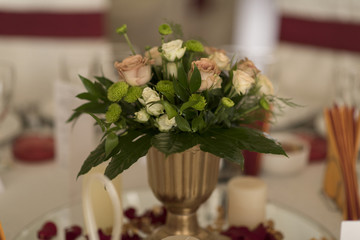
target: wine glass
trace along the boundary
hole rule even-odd
[[[9,156],[5,156],[5,147],[8,142],[5,131],[6,128],[2,125],[5,121],[10,108],[11,103],[13,94],[14,86],[14,70],[13,65],[9,62],[4,61],[0,61],[0,128],[4,128],[0,132],[0,170],[1,170],[7,167],[9,162],[10,158]]]

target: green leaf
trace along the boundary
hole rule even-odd
[[[266,110],[270,110],[270,106],[268,102],[265,97],[262,97],[260,100],[260,104],[262,108]]]
[[[194,70],[191,76],[190,81],[190,87],[189,85],[191,93],[194,93],[200,88],[201,84],[201,76],[200,72],[196,66],[195,64]]]
[[[181,106],[180,111],[181,112],[185,111],[184,110],[189,108],[197,104],[199,101],[188,101],[186,102]]]
[[[76,97],[83,100],[96,101],[97,101],[97,97],[87,92],[83,92],[85,93],[81,93],[77,95],[76,96]]]
[[[96,76],[95,79],[99,81],[104,87],[105,85],[106,90],[107,89],[112,85],[114,84],[114,82],[105,77],[100,77]]]
[[[188,87],[188,82],[187,75],[185,71],[182,63],[179,63],[178,70],[178,76],[177,76],[179,84],[185,89],[189,88]]]
[[[77,176],[78,177],[81,175],[85,174],[91,170],[91,168],[95,167],[100,164],[107,160],[113,155],[117,153],[120,149],[118,148],[114,149],[112,153],[110,155],[106,156],[105,151],[105,141],[102,141],[96,148],[96,149],[91,152],[84,162]]]
[[[104,122],[104,121],[93,114],[91,113],[88,114],[93,117],[101,128],[103,133],[104,131],[105,133],[106,127],[107,129],[106,122]]]
[[[105,113],[106,111],[106,105],[102,104],[104,103],[93,102],[89,102],[89,103],[82,104],[81,106],[77,107],[74,111],[80,112],[95,113]]]
[[[160,133],[154,136],[152,140],[152,146],[156,147],[157,149],[167,155],[167,156],[171,154],[176,153],[182,152],[198,144],[198,135],[196,134],[184,132],[176,133],[171,132],[168,132],[164,133]]]
[[[239,126],[240,127],[234,127],[227,129],[223,129],[217,128],[206,131],[211,134],[216,134],[218,141],[228,141],[236,143],[238,148],[243,149],[254,152],[267,153],[283,155],[287,156],[285,152],[279,143],[269,137],[269,136],[258,130],[251,128]]]
[[[122,147],[120,152],[113,156],[108,166],[105,171],[105,175],[110,179],[114,178],[128,168],[133,164],[140,158],[146,155],[148,151],[151,146],[151,140],[153,136],[150,134],[143,133],[135,131],[130,132],[126,135],[119,138],[119,143]]]
[[[118,144],[119,140],[118,142],[118,136],[113,132],[112,132],[108,134],[106,139],[105,142],[105,153],[107,157]]]
[[[78,118],[83,112],[77,112],[75,111],[69,118],[66,122],[68,123]]]
[[[97,87],[96,87],[94,83],[93,83],[88,79],[80,75],[79,76],[83,84],[87,90],[90,94],[95,96],[97,97],[101,97],[101,93]]]
[[[186,102],[188,99],[190,95],[184,87],[179,83],[177,79],[174,79],[173,82],[174,90],[176,95],[184,102]]]
[[[206,124],[202,116],[203,115],[199,115],[199,116],[193,119],[192,122],[192,130],[195,132],[203,130],[206,126]]]
[[[187,120],[179,115],[177,115],[176,117],[175,115],[175,120],[178,128],[182,131],[186,132],[190,132],[191,130],[190,125]]]
[[[107,100],[107,90],[105,89],[104,88],[100,83],[96,82],[95,81],[94,86],[97,92],[98,95],[99,93],[99,98],[104,99],[102,100]]]
[[[241,149],[237,147],[235,142],[227,140],[225,142],[224,139],[219,138],[217,134],[213,134],[207,133],[206,135],[202,135],[199,137],[200,149],[203,151],[211,153],[221,158],[223,158],[231,161],[240,165],[241,166],[243,166],[244,162],[244,157],[243,157]]]
[[[177,115],[178,115],[177,111],[174,107],[173,105],[166,101],[161,101],[161,102],[163,105],[165,109],[167,116],[168,114],[168,119],[170,119],[176,116]]]

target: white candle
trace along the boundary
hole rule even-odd
[[[177,236],[169,236],[165,238],[161,239],[164,240],[198,240],[200,239],[190,236],[185,236],[179,235]]]
[[[91,194],[93,189],[92,185],[97,182],[100,182],[107,191],[110,198],[113,209],[114,215],[113,222],[113,226],[111,236],[111,240],[115,240],[120,238],[121,234],[122,226],[122,211],[121,202],[116,189],[113,183],[104,175],[100,173],[95,173],[88,176],[88,180],[84,186],[83,195],[83,206],[85,225],[88,231],[90,239],[95,240],[99,240],[98,232],[98,228],[94,214],[94,209]]]
[[[113,226],[114,216],[114,211],[112,203],[109,194],[105,188],[104,183],[97,181],[91,184],[91,189],[90,196],[95,220],[98,228],[100,228],[104,231],[110,230]],[[86,189],[85,187],[88,183],[91,175],[98,174],[104,174],[105,169],[108,163],[105,162],[93,168],[86,174],[82,176],[83,184],[83,200],[85,193]],[[112,180],[112,184],[113,184],[115,188],[119,198],[121,198],[121,175]]]
[[[245,226],[251,229],[256,228],[260,223],[264,222],[265,218],[266,205],[267,199],[267,188],[265,182],[258,178],[254,177],[235,177],[229,181],[228,186],[228,219],[229,225],[238,226]]]

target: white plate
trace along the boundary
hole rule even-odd
[[[324,237],[328,240],[335,239],[329,231],[313,220],[280,205],[272,203],[267,203],[267,218],[275,221],[275,228],[283,233],[286,240],[304,240],[313,238],[320,239]],[[52,240],[65,240],[64,231],[66,227],[69,227],[75,224],[83,226],[82,209],[81,204],[80,203],[73,205],[67,205],[42,216],[37,219],[30,224],[19,234],[13,240],[36,240],[38,231],[46,221],[54,221],[58,228],[58,236]],[[145,210],[159,204],[159,202],[155,199],[150,190],[144,189],[145,190],[133,191],[128,191],[123,194],[123,202],[124,208],[131,206],[137,208],[140,213]],[[209,200],[199,209],[198,214],[200,225],[205,226],[213,222],[216,216],[217,212],[216,208],[222,203],[226,202],[224,191],[224,188],[217,188],[214,192]]]
[[[0,121],[0,145],[7,142],[8,141],[12,140],[15,137],[20,133],[22,126],[21,127],[21,122],[18,116],[11,112],[6,115],[4,120],[2,121]]]

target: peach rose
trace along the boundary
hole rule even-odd
[[[258,81],[257,83],[260,88],[259,90],[260,94],[271,95],[275,94],[274,93],[274,89],[272,83],[265,75],[261,74],[259,74],[258,77]]]
[[[210,55],[209,58],[210,59],[215,61],[220,70],[230,70],[230,61],[229,57],[225,54],[221,52],[218,51]]]
[[[233,77],[232,82],[235,89],[238,94],[245,94],[252,86],[255,82],[255,80],[245,72],[241,70],[237,70],[233,72]]]
[[[219,52],[225,54],[226,54],[225,50],[216,48],[214,47],[205,46],[204,49],[205,53],[209,55],[211,55],[215,53],[215,52]]]
[[[203,91],[207,89],[214,88],[220,88],[222,80],[219,75],[221,71],[220,70],[215,62],[216,61],[211,60],[207,58],[201,58],[200,60],[192,62],[192,68],[190,72],[188,73],[192,74],[195,65],[196,65],[201,75],[201,85],[198,91]]]
[[[145,52],[145,57],[149,58],[147,59],[152,59],[154,60],[154,64],[157,66],[161,66],[162,64],[162,59],[161,54],[158,50],[158,49],[157,45],[156,47],[152,47],[152,48]]]
[[[250,60],[248,58],[244,58],[246,59],[240,60],[237,64],[237,69],[245,72],[251,77],[253,77],[260,72],[260,70],[256,68],[255,64]]]
[[[121,62],[115,62],[114,66],[117,70],[120,76],[120,79],[126,81],[129,85],[134,86],[141,86],[145,84],[151,80],[151,65],[150,67],[151,62],[145,56],[144,58],[140,55],[133,55],[135,56],[130,56],[126,58]]]

